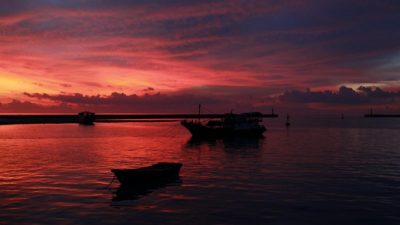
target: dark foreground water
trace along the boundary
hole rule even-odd
[[[400,119],[354,119],[299,120],[288,130],[282,126],[283,120],[265,121],[269,129],[263,139],[245,139],[206,141],[191,141],[190,136],[177,122],[165,123],[130,123],[98,124],[93,127],[73,125],[14,125],[0,126],[0,224],[243,224],[400,224]],[[142,196],[132,193],[122,196],[116,196],[118,182],[113,182],[111,190],[106,188],[112,178],[110,168],[131,168],[149,165],[161,161],[178,161],[184,164],[181,174],[181,180]]]

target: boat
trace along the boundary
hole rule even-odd
[[[168,181],[175,180],[179,178],[179,173],[182,166],[182,163],[161,162],[150,166],[133,169],[113,169],[111,170],[119,181],[121,185],[133,185],[137,187],[143,186],[144,187],[150,186],[154,184],[163,183]]]
[[[84,125],[94,125],[95,117],[95,113],[87,111],[83,111],[78,114],[78,117],[79,121],[78,119],[79,124]]]
[[[259,112],[249,112],[247,113],[236,114],[230,113],[226,114],[221,118],[217,120],[209,120],[205,122],[199,119],[190,121],[186,120],[181,121],[181,124],[191,133],[193,138],[206,138],[213,137],[220,138],[236,136],[259,137],[266,131],[265,127],[262,123],[263,114]]]

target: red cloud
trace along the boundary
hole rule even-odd
[[[286,90],[310,87],[321,89],[347,84],[376,83],[398,85],[397,67],[400,33],[395,25],[399,20],[397,13],[398,6],[369,2],[361,7],[350,7],[358,2],[282,1],[227,0],[225,1],[201,2],[178,1],[158,3],[137,3],[129,1],[79,1],[65,2],[59,1],[0,3],[0,60],[0,72],[37,84],[33,90],[22,89],[11,93],[4,93],[0,97],[17,98],[20,92],[37,93],[78,92],[85,96],[99,96],[118,91],[130,96],[150,86],[165,93],[214,86],[226,87],[210,90],[209,96],[219,95],[223,90],[228,97],[233,87],[242,86],[265,90],[258,95],[281,94]],[[244,89],[235,89],[238,96]],[[254,98],[254,105],[261,100]]]

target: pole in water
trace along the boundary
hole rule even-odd
[[[199,104],[198,109],[198,121],[200,122],[201,106],[201,104]]]
[[[288,127],[290,126],[290,118],[289,114],[287,114],[285,126]]]
[[[110,190],[111,190],[111,186],[113,183],[116,177],[115,175],[114,175],[111,181],[107,186],[106,188]]]

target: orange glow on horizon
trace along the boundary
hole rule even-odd
[[[13,75],[7,73],[1,72],[0,73],[0,94],[4,95],[21,93],[27,90],[38,91],[42,91],[44,90],[41,88],[37,88],[34,84],[33,86],[32,81]]]
[[[355,90],[361,85],[375,86],[391,92],[385,95],[398,99],[400,84],[398,77],[398,42],[394,40],[398,31],[390,25],[397,24],[390,5],[371,7],[374,13],[381,13],[377,20],[371,20],[367,13],[353,12],[362,22],[365,29],[361,30],[346,18],[335,14],[323,4],[318,8],[303,1],[224,1],[208,2],[177,1],[154,4],[123,1],[116,3],[109,1],[76,1],[71,2],[55,1],[35,1],[4,4],[5,11],[0,12],[0,100],[4,110],[12,111],[13,107],[23,111],[25,106],[45,111],[40,105],[48,106],[59,105],[61,111],[70,105],[77,104],[83,108],[95,106],[107,111],[101,105],[111,106],[117,102],[120,110],[126,104],[147,104],[155,109],[164,103],[166,109],[170,103],[177,109],[182,102],[191,105],[208,102],[227,108],[262,106],[276,104],[284,93],[292,90],[336,93],[341,85],[345,85]],[[310,100],[305,95],[291,96],[294,102],[322,101],[316,97]],[[370,23],[388,24],[387,35],[382,35],[384,28],[379,33]],[[326,104],[335,104],[343,100],[325,98]],[[391,99],[387,97],[383,102],[379,97],[376,104],[391,104]],[[369,99],[356,102],[360,104],[372,104]],[[316,109],[322,106],[310,104],[309,108]],[[160,93],[159,97],[145,98]],[[15,105],[3,105],[14,101]],[[289,106],[292,102],[280,102]],[[396,100],[392,105],[399,105]]]

